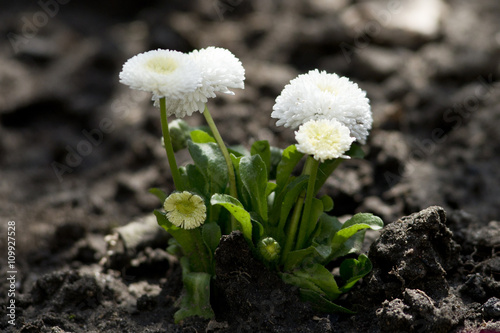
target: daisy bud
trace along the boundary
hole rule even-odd
[[[276,240],[271,237],[266,237],[259,242],[257,246],[258,250],[260,254],[267,262],[271,262],[276,261],[279,259],[281,248],[279,244]]]
[[[190,138],[190,134],[191,130],[190,126],[182,119],[174,119],[169,125],[169,132],[171,137],[174,153],[187,147],[187,142]],[[162,137],[162,144],[164,145],[163,141]]]

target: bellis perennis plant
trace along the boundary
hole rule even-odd
[[[359,144],[365,143],[372,125],[372,117],[369,102],[364,91],[347,78],[314,70],[293,79],[277,98],[271,116],[278,119],[277,124],[298,129],[295,133],[297,144],[283,149],[271,147],[267,141],[255,141],[248,150],[239,147],[226,147],[207,107],[208,99],[216,97],[216,92],[234,94],[230,89],[244,88],[244,69],[240,61],[227,49],[209,47],[186,54],[169,50],[154,50],[137,55],[125,62],[119,80],[132,88],[151,92],[154,105],[159,106],[164,144],[176,191],[168,194],[159,189],[150,190],[163,202],[163,210],[154,211],[159,224],[172,235],[168,251],[179,256],[183,271],[184,292],[178,304],[180,309],[175,313],[175,322],[194,315],[211,319],[214,315],[210,302],[210,285],[214,277],[215,267],[214,254],[222,235],[239,229],[253,252],[268,268],[277,272],[285,282],[297,286],[304,300],[310,301],[318,310],[348,312],[352,311],[333,303],[338,298],[371,270],[371,261],[364,255],[343,260],[337,278],[325,266],[340,257],[359,252],[366,229],[381,229],[383,221],[372,214],[360,213],[343,223],[327,213],[333,209],[333,201],[329,196],[316,197],[329,176],[344,159],[364,157]],[[206,130],[192,128],[180,118],[168,124],[168,116],[182,117],[191,116],[195,112],[203,113],[208,126]],[[178,168],[174,152],[187,148],[194,162]],[[305,157],[302,171],[297,170]]]

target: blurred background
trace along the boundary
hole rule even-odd
[[[160,144],[160,119],[147,94],[130,90],[117,81],[123,62],[137,53],[159,48],[188,51],[209,46],[226,47],[241,60],[246,70],[246,88],[233,95],[210,100],[209,106],[227,144],[249,144],[265,139],[282,148],[294,142],[293,130],[276,127],[270,116],[275,99],[291,79],[314,68],[347,76],[366,90],[372,106],[374,126],[365,150],[367,159],[346,162],[329,180],[325,190],[335,201],[334,215],[342,215],[365,211],[380,215],[386,223],[432,205],[441,205],[449,211],[463,210],[475,216],[480,225],[499,218],[500,112],[499,58],[500,53],[500,3],[496,0],[393,0],[389,1],[317,0],[273,1],[269,0],[117,1],[40,0],[36,1],[0,1],[0,216],[2,231],[9,220],[15,220],[18,227],[18,252],[45,251],[47,243],[64,237],[66,242],[80,237],[78,233],[65,234],[60,227],[70,224],[89,232],[106,233],[113,227],[147,214],[160,205],[146,190],[156,186],[171,192],[173,187],[164,152]],[[186,119],[192,125],[203,124],[203,119],[198,114]],[[180,153],[179,158],[187,162],[187,155]],[[29,259],[36,263],[36,254]]]

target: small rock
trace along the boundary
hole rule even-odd
[[[475,232],[469,235],[469,241],[474,244],[477,244],[482,247],[491,248],[491,249],[500,247],[500,221],[492,221],[487,224],[489,225],[480,228]]]
[[[38,94],[36,87],[36,82],[33,71],[19,63],[14,61],[6,60],[4,57],[0,63],[0,113],[11,111],[26,105],[35,98]]]
[[[483,312],[485,316],[486,317],[490,319],[495,318],[500,318],[500,299],[496,297],[491,297],[483,306]]]

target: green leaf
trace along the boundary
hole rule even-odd
[[[254,219],[251,219],[252,224],[253,238],[254,239],[261,239],[264,234],[265,231],[263,226],[261,223]]]
[[[275,190],[277,185],[275,183],[269,182],[268,181],[265,191],[265,196],[266,198]]]
[[[190,258],[193,271],[205,271],[210,270],[209,266],[211,265],[210,260],[210,255],[207,250],[207,248],[203,242],[200,228],[188,230],[180,228],[172,224],[167,218],[165,213],[155,210],[154,213],[157,219],[158,224],[174,237],[175,239],[181,247],[185,257]]]
[[[227,209],[235,218],[240,224],[242,229],[243,234],[247,241],[251,243],[252,241],[252,225],[250,213],[246,211],[241,203],[235,198],[229,195],[223,194],[214,194],[210,201],[212,205],[220,205]]]
[[[203,174],[197,166],[192,164],[187,165],[179,168],[182,177],[184,182],[187,186],[186,190],[196,193],[204,197],[210,197],[211,193],[209,193],[209,189],[208,184]]]
[[[262,159],[265,164],[267,172],[269,173],[271,169],[271,152],[269,142],[266,140],[260,140],[262,141],[258,141],[254,142],[252,146],[250,151],[251,155],[259,155]]]
[[[311,220],[307,221],[302,221],[306,223],[307,223],[308,231],[307,229],[306,237],[305,241],[309,242],[313,233],[317,226],[317,222],[319,218],[324,212],[323,204],[322,200],[317,199],[313,197],[311,211],[309,216]],[[310,243],[305,243],[307,247]]]
[[[251,210],[256,212],[264,222],[268,220],[266,189],[268,185],[267,169],[265,164],[260,155],[254,155],[252,156],[245,156],[241,158],[239,165],[239,174],[242,182],[247,191],[250,196],[251,206]]]
[[[169,221],[164,213],[158,210],[154,210],[154,215],[156,216],[158,224],[162,227],[174,237],[183,248],[183,243],[188,242],[190,239],[187,234],[187,230],[178,227],[174,225]]]
[[[282,154],[282,158],[277,167],[276,184],[277,182],[277,193],[279,194],[288,184],[291,180],[291,175],[297,165],[304,155],[304,154],[297,150],[295,145],[291,145],[284,150]]]
[[[275,180],[277,176],[277,168],[282,158],[283,151],[284,150],[279,148],[271,146],[270,148],[271,154],[270,160],[271,164],[271,167],[269,171],[269,179],[271,180]]]
[[[355,312],[339,305],[335,304],[316,291],[309,289],[300,289],[301,300],[308,302],[312,305],[315,310],[327,313],[338,313],[355,314]]]
[[[221,229],[219,225],[215,222],[210,222],[208,223],[203,224],[202,229],[202,237],[205,244],[208,248],[212,256],[219,244],[221,236]]]
[[[368,225],[371,229],[375,230],[379,230],[383,228],[384,224],[381,218],[370,213],[357,213],[348,220],[343,224],[342,229],[344,229],[357,224],[363,224]]]
[[[216,143],[216,140],[208,133],[202,130],[194,130],[190,132],[190,136],[193,142],[198,143],[207,143],[211,142]]]
[[[175,239],[176,238],[171,237],[168,241],[168,246],[166,250],[169,254],[179,257],[180,257],[184,254],[182,252],[182,248],[180,245]]]
[[[314,263],[316,264],[304,265],[299,269],[293,271],[294,275],[300,278],[306,279],[310,281],[320,288],[321,291],[325,294],[328,299],[333,300],[337,298],[342,293],[339,289],[332,273],[322,265],[318,263]]]
[[[283,270],[286,272],[292,271],[295,268],[307,262],[315,262],[316,257],[318,257],[318,254],[316,250],[312,245],[310,247],[303,249],[289,252],[286,258],[284,258],[284,265]]]
[[[184,289],[178,304],[180,308],[174,315],[175,324],[189,317],[196,316],[206,319],[214,318],[215,315],[210,304],[210,285],[211,275],[207,273],[197,272],[190,272],[186,274],[183,273],[183,281]]]
[[[343,280],[346,281],[345,285],[340,288],[341,292],[346,292],[354,286],[357,281],[369,273],[372,269],[372,263],[366,255],[362,254],[356,259],[348,259],[344,260],[340,266],[340,274]]]
[[[378,217],[368,213],[358,213],[350,219],[344,223],[342,227],[334,236],[331,242],[332,250],[332,258],[345,254],[347,249],[343,246],[346,241],[353,236],[359,231],[366,229],[380,230],[383,226],[383,221]],[[364,238],[364,235],[361,236]]]
[[[322,258],[321,263],[325,264],[330,261],[330,257],[332,253],[331,241],[336,232],[342,227],[342,223],[335,217],[324,213],[319,217],[318,223],[313,239],[312,243],[315,248]]]
[[[323,203],[325,213],[333,209],[334,208],[334,204],[333,200],[330,196],[326,195],[325,195],[320,198],[320,199]]]
[[[243,157],[248,155],[237,156],[233,154],[230,154],[230,156],[233,166],[235,170],[235,173],[237,185],[238,197],[241,202],[244,206],[245,207],[251,207],[251,200],[250,195],[248,192],[247,188],[243,185],[240,174],[240,162]]]
[[[168,196],[167,195],[164,191],[158,188],[151,188],[150,190],[149,188],[149,193],[153,194],[154,195],[159,199],[162,204],[162,206],[164,202]]]
[[[314,245],[313,246],[316,250],[316,251],[319,255],[320,259],[318,261],[319,263],[324,264],[328,263],[329,260],[328,260],[331,254],[331,246],[329,245],[317,244],[313,242]]]
[[[365,156],[365,154],[360,145],[356,143],[353,143],[350,148],[348,152],[346,152],[346,155],[351,156],[349,157],[354,158],[363,159]]]
[[[192,128],[185,121],[181,119],[174,119],[169,125],[169,132],[171,139],[174,152],[181,150],[187,147],[187,142],[189,139],[189,134]]]
[[[195,143],[189,140],[188,145],[188,149],[195,164],[204,176],[210,192],[211,194],[216,193],[223,193],[228,181],[228,173],[226,163],[222,153],[216,143],[208,142],[210,143]]]
[[[318,228],[317,228],[314,241],[319,244],[325,244],[330,245],[332,239],[336,232],[338,232],[342,227],[342,223],[335,216],[331,216],[325,213],[320,216],[318,223]]]
[[[353,253],[360,253],[364,241],[365,233],[366,229],[359,231],[352,236],[343,243],[339,248],[335,250],[335,253],[331,252],[330,260],[336,258],[344,256]]]
[[[248,150],[242,145],[235,145],[228,147],[228,149],[229,153],[235,155],[236,157],[245,156],[249,156],[250,154]]]
[[[283,281],[288,284],[296,286],[302,289],[310,290],[314,291],[319,294],[323,294],[321,288],[308,279],[306,278],[300,277],[290,273],[282,273],[281,276]]]

